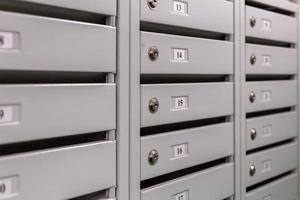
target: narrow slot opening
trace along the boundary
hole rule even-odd
[[[294,107],[288,107],[286,108],[282,108],[270,110],[257,112],[249,113],[246,114],[246,117],[247,119],[257,117],[265,116],[274,114],[278,114],[292,111],[294,110]]]
[[[176,74],[170,75],[172,74],[164,75],[163,75],[143,74],[142,73],[140,80],[141,84],[160,84],[179,83],[194,83],[213,82],[228,82],[229,79],[230,81],[229,75],[191,75],[193,74],[187,75],[189,74],[183,75],[174,75]]]
[[[294,171],[289,171],[287,172],[282,174],[267,180],[251,186],[246,188],[246,192],[250,192],[254,190],[264,186],[273,182],[279,180],[288,176],[294,174]]]
[[[248,75],[246,76],[246,80],[247,82],[260,81],[272,81],[283,80],[281,81],[286,80],[294,80],[294,75]]]
[[[87,194],[77,197],[69,199],[67,200],[93,200],[108,199],[106,200],[110,199],[107,194],[109,192],[106,190],[101,190],[103,191],[98,191],[93,193]]]
[[[141,31],[145,31],[152,32],[168,34],[173,35],[177,35],[193,37],[204,38],[218,40],[229,41],[230,35],[222,33],[213,32],[209,31],[194,29],[190,28],[180,27],[164,24],[159,24],[147,22],[141,22],[140,27]]]
[[[91,23],[98,24],[106,25],[107,16],[95,13],[77,10],[65,8],[58,7],[49,5],[45,5],[36,3],[18,1],[6,0],[1,0],[0,3],[0,10],[5,11],[27,14],[46,17],[57,18],[61,19],[78,21]]]
[[[181,170],[169,173],[164,175],[141,181],[141,189],[144,189],[152,186],[178,178],[198,172],[220,165],[227,163],[228,159],[227,157],[225,158],[224,158],[213,161],[195,166]]]
[[[97,132],[95,133],[91,133],[76,135],[54,138],[25,142],[21,142],[17,143],[0,145],[0,156],[9,155],[28,152],[41,150],[46,149],[57,148],[67,146],[77,145],[81,144],[107,140],[107,132]]]
[[[270,5],[265,4],[262,2],[246,1],[246,5],[262,9],[273,12],[285,15],[291,16],[295,16],[295,13],[292,11],[277,7]]]
[[[145,136],[157,134],[165,132],[174,131],[185,129],[201,127],[212,125],[220,124],[222,123],[226,123],[228,118],[225,116],[226,117],[221,117],[206,119],[192,121],[175,123],[171,124],[167,124],[156,126],[141,128],[141,136]]]
[[[267,150],[278,147],[286,145],[294,142],[296,140],[293,138],[291,139],[290,139],[283,141],[272,144],[265,146],[261,147],[251,150],[247,151],[246,154],[247,155],[253,154],[259,152]]]
[[[80,72],[53,72],[31,71],[1,71],[0,76],[0,84],[53,84],[57,84],[62,83],[60,84],[69,83],[106,83],[106,79],[107,73]]]
[[[253,44],[257,44],[269,46],[281,47],[290,48],[294,48],[295,44],[293,43],[278,41],[266,39],[250,37],[246,37],[246,43]]]

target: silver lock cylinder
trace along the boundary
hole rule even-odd
[[[256,94],[253,92],[251,92],[249,97],[249,101],[252,103],[254,103],[256,99]]]
[[[159,107],[159,100],[156,98],[152,98],[151,100],[150,98],[149,105],[149,111],[152,113],[156,113],[158,111]]]
[[[159,56],[159,51],[157,47],[153,46],[149,48],[148,51],[148,55],[150,60],[153,61],[157,60]]]
[[[156,8],[158,4],[158,0],[147,0],[149,8],[154,9]]]
[[[255,140],[257,136],[257,132],[256,129],[251,129],[250,134],[251,139],[254,140]]]
[[[0,120],[3,119],[3,118],[5,114],[4,110],[0,109]]]
[[[256,55],[255,54],[251,54],[250,59],[250,63],[251,65],[255,65],[257,60]]]
[[[255,165],[251,165],[249,171],[249,173],[251,177],[255,175],[256,171],[256,169]]]
[[[251,18],[250,16],[250,25],[251,27],[255,27],[256,23],[256,19],[253,15]]]
[[[2,193],[3,195],[6,191],[6,185],[5,184],[1,184],[0,187],[0,195]]]
[[[148,155],[148,161],[150,165],[155,165],[157,162],[159,158],[159,155],[157,150],[154,149],[150,151]]]

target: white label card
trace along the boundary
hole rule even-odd
[[[173,55],[172,57],[173,61],[178,62],[184,62],[188,60],[188,50],[186,49],[180,49],[174,48],[173,51]]]
[[[188,200],[188,192],[186,191],[175,195],[174,198],[175,196],[174,200]]]
[[[180,110],[184,110],[188,109],[188,96],[184,96],[180,97],[172,97],[173,101],[173,107],[172,109],[176,111]]]
[[[173,12],[176,14],[188,14],[188,3],[186,2],[174,0],[173,3]]]
[[[13,107],[11,106],[0,106],[0,125],[1,123],[5,123],[12,122],[14,120],[13,117]]]
[[[173,146],[174,152],[174,158],[177,158],[182,157],[187,155],[187,144],[179,144],[181,145],[177,145]]]
[[[262,29],[265,31],[272,31],[272,24],[271,20],[263,19],[262,22]]]
[[[263,55],[263,59],[262,59],[264,67],[265,66],[270,66],[271,64],[271,56],[269,55]]]
[[[14,33],[6,32],[0,32],[0,48],[3,49],[12,49],[14,46]]]
[[[7,197],[13,194],[12,185],[12,179],[10,178],[6,178],[8,179],[4,179],[0,180],[0,199]]]
[[[268,137],[272,135],[272,126],[270,125],[266,125],[268,126],[264,126],[263,129],[263,137]]]
[[[272,196],[270,195],[263,197],[263,199],[261,200],[272,200]]]
[[[262,91],[262,102],[267,102],[271,101],[271,91]]]
[[[271,160],[266,160],[268,161],[264,161],[263,164],[263,172],[266,172],[271,170],[272,169],[271,164]]]

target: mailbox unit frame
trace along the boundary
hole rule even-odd
[[[244,200],[248,200],[254,198],[268,197],[263,194],[269,195],[264,191],[273,187],[277,187],[288,178],[293,178],[293,182],[294,184],[298,183],[297,189],[297,200],[300,199],[300,189],[299,184],[300,180],[299,175],[297,172],[292,173],[290,176],[282,178],[276,181],[263,186],[252,191],[248,193],[246,192],[247,184],[245,173],[248,173],[249,167],[246,163],[247,163],[246,153],[247,149],[247,137],[249,137],[248,133],[246,133],[247,128],[246,109],[249,100],[248,99],[249,94],[244,88],[246,88],[246,74],[260,74],[255,72],[255,69],[251,70],[247,70],[247,65],[248,59],[246,45],[246,27],[249,19],[246,16],[246,0],[242,0],[240,3],[240,11],[238,15],[240,21],[240,25],[236,33],[240,36],[239,38],[240,60],[240,79],[238,83],[236,83],[240,85],[240,97],[238,100],[240,103],[240,114],[241,118],[240,125],[240,140],[236,141],[235,147],[240,150],[240,155],[239,163],[240,167],[240,173],[235,172],[238,177],[239,175],[240,187],[240,192],[239,190],[240,197],[237,199]],[[294,47],[297,52],[296,71],[285,72],[284,71],[278,72],[273,73],[272,71],[269,75],[282,74],[294,74],[299,73],[299,58],[300,54],[299,50],[299,42],[300,38],[299,27],[300,23],[299,10],[299,6],[291,4],[293,3],[298,4],[300,3],[300,0],[288,0],[284,1],[278,0],[265,0],[262,2],[266,5],[269,5],[286,10],[297,13],[295,17],[297,26],[297,35],[294,40],[298,44]],[[300,101],[300,95],[299,91],[300,85],[298,75],[294,75],[296,83],[297,92],[296,97],[297,101],[297,105],[299,105]],[[294,142],[299,142],[299,126],[300,122],[299,115],[299,106],[296,105],[296,109],[292,112],[297,112],[297,128],[298,132],[297,134],[298,138]],[[258,0],[247,0],[250,2],[259,3],[263,3]],[[297,152],[299,158],[300,152],[299,143]],[[300,161],[298,158],[298,172],[300,169]],[[264,74],[268,74],[266,69],[262,69]],[[290,198],[294,197],[296,194],[292,193],[289,197]],[[271,189],[270,191],[274,191],[277,195],[279,193]],[[293,187],[291,191],[297,187]],[[274,198],[276,200],[278,199],[275,196]],[[279,148],[283,146],[278,146]]]
[[[141,68],[141,44],[140,37],[141,25],[140,21],[142,20],[140,13],[142,0],[130,0],[130,10],[131,10],[129,19],[130,21],[130,80],[129,78],[130,86],[130,102],[129,113],[130,131],[129,152],[130,156],[129,171],[130,176],[129,183],[130,190],[129,192],[130,200],[141,200],[140,182],[142,177],[140,173],[141,169],[141,164],[140,160],[141,154],[140,148],[141,142],[140,130],[141,126],[141,88],[140,75],[144,72]],[[232,30],[226,33],[232,36],[229,41],[231,41],[234,49],[233,58],[233,71],[229,74],[233,74],[231,82],[233,83],[233,88],[234,94],[233,99],[235,103],[233,107],[235,114],[231,121],[233,124],[234,135],[233,140],[235,144],[240,144],[240,99],[239,99],[241,91],[240,84],[235,84],[240,82],[240,77],[234,74],[240,74],[240,39],[240,35],[235,33],[240,32],[240,1],[236,1],[230,0],[233,5],[232,16],[234,20]],[[233,164],[235,169],[234,174],[234,192],[236,199],[240,199],[240,149],[234,147],[233,152],[235,158]],[[156,70],[153,74],[157,74]]]

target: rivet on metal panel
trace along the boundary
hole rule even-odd
[[[149,105],[149,111],[152,113],[156,113],[158,111],[159,107],[159,100],[156,98],[152,98],[151,100],[150,98]]]
[[[148,158],[149,164],[154,165],[156,164],[159,158],[159,155],[157,150],[154,149],[150,151],[148,155]]]

